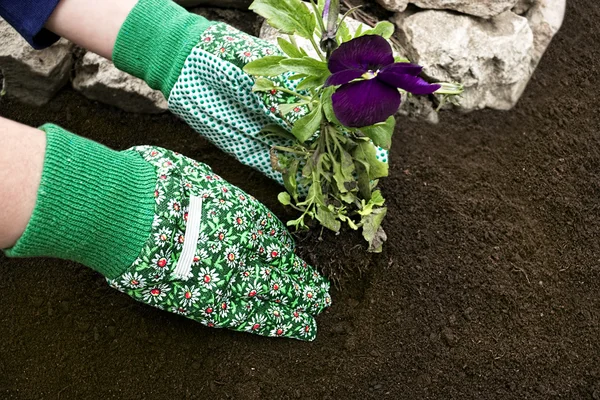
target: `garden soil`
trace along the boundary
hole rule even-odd
[[[318,318],[319,332],[316,342],[272,339],[204,327],[192,321],[139,304],[107,286],[101,276],[77,264],[53,259],[10,260],[0,256],[0,399],[578,399],[600,399],[600,89],[600,7],[596,0],[569,0],[565,25],[552,43],[518,106],[507,112],[489,110],[463,115],[443,112],[439,126],[400,120],[391,155],[391,176],[381,184],[389,207],[385,228],[389,239],[381,254],[366,254],[359,234],[346,232],[337,236],[316,231],[297,235],[300,254],[336,279],[333,307]],[[171,115],[131,115],[87,99],[66,88],[47,106],[38,108],[22,105],[6,97],[0,100],[0,115],[34,126],[50,121],[119,150],[138,144],[151,144],[173,149],[210,164],[218,174],[258,197],[284,219],[292,216],[275,201],[280,187],[216,149]],[[259,24],[250,13],[207,11],[253,33]]]

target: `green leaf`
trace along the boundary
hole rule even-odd
[[[319,15],[322,15],[323,13],[325,4],[327,0],[318,0],[317,2],[317,6],[319,13]]]
[[[357,212],[362,216],[366,216],[372,213],[374,207],[381,206],[385,203],[385,200],[378,189],[372,193],[371,198],[368,202],[362,209]],[[364,204],[364,200],[362,200],[363,204]]]
[[[357,182],[359,190],[360,195],[365,199],[370,199],[372,195],[371,194],[371,188],[369,175],[368,171],[369,165],[363,161],[359,160],[355,160],[355,167],[357,174]]]
[[[365,165],[369,179],[372,180],[388,176],[388,164],[378,160],[376,156],[376,149],[372,143],[363,141],[358,144],[353,153],[354,159],[358,161],[362,161],[363,165]]]
[[[307,179],[312,176],[313,170],[315,169],[316,157],[318,156],[316,152],[312,156],[307,159],[302,171],[302,176],[306,179]],[[310,183],[310,180],[307,182]]]
[[[306,228],[306,226],[304,222],[304,214],[297,219],[295,220],[291,220],[286,223],[287,226],[292,226],[296,227],[297,230]]]
[[[295,108],[300,107],[306,104],[306,102],[302,102],[304,103],[281,104],[279,104],[279,110],[282,115],[285,115],[293,111]]]
[[[394,116],[390,116],[385,122],[377,124],[372,126],[360,128],[360,130],[363,134],[371,139],[375,145],[385,149],[389,150],[391,146],[391,140],[394,130],[396,122]]]
[[[277,40],[279,46],[283,52],[287,55],[292,58],[301,58],[307,55],[306,54],[303,49],[301,49],[292,43],[286,40],[281,37],[278,37]]]
[[[332,176],[331,170],[332,166],[332,161],[328,153],[320,153],[318,156],[316,168],[316,174],[321,177],[320,183],[324,183],[323,180],[324,178],[327,182],[331,182]]]
[[[375,27],[366,31],[362,32],[361,36],[370,35],[378,35],[383,37],[386,39],[390,39],[393,34],[395,30],[394,26],[391,22],[387,21],[380,21]]]
[[[294,74],[296,75],[292,75],[286,78],[289,80],[291,80],[290,81],[303,79],[307,77],[307,75],[301,74]]]
[[[279,192],[278,198],[279,202],[284,205],[287,206],[291,204],[291,199],[290,195],[286,192],[281,192],[280,194]]]
[[[249,63],[244,66],[243,70],[247,73],[254,76],[277,76],[284,73],[288,70],[280,64],[281,61],[288,58],[282,56],[266,56],[259,59],[253,61]]]
[[[310,57],[303,57],[301,58],[287,58],[281,61],[280,64],[290,71],[301,74],[310,75],[308,76],[326,77],[330,75],[327,63],[314,59]]]
[[[309,76],[299,83],[297,87],[297,90],[308,90],[313,89],[319,87],[323,85],[325,81],[325,77],[321,77]]]
[[[316,25],[315,17],[309,10],[303,2],[299,0],[255,0],[249,8],[267,20],[268,24],[282,32],[290,35],[297,34],[302,37],[309,39],[313,36]]]
[[[354,36],[355,38],[358,37],[362,36],[363,24],[359,24],[358,27],[355,32]]]
[[[332,97],[336,89],[332,85],[323,90],[321,97],[321,101],[323,105],[323,109],[327,119],[330,122],[337,125],[342,125],[337,118],[333,110]]]
[[[338,190],[342,193],[347,193],[348,191],[346,183],[352,182],[354,178],[353,175],[355,168],[354,162],[350,154],[344,150],[340,154],[340,162],[336,161],[333,165],[334,173],[333,177],[336,182]]]
[[[321,224],[323,226],[335,232],[339,232],[341,225],[341,221],[337,220],[335,214],[331,212],[328,208],[325,208],[318,205],[317,209],[316,218]]]
[[[297,183],[297,176],[299,164],[299,159],[293,159],[282,174],[283,182],[286,189],[293,197],[296,202],[298,200]]]
[[[339,25],[337,33],[337,39],[339,43],[343,43],[351,40],[352,36],[348,27],[348,26],[345,21]]]
[[[321,188],[320,183],[316,177],[316,175],[313,175],[312,183],[309,188],[308,193],[304,201],[296,204],[299,206],[307,206],[313,203],[323,203],[322,197],[323,197]]]
[[[358,179],[357,180],[360,193],[363,198],[369,200],[371,199],[371,181],[388,175],[388,165],[380,161],[376,158],[376,150],[374,146],[371,142],[363,141],[357,145],[352,154],[353,154]]]
[[[381,224],[387,212],[387,208],[385,207],[374,209],[372,213],[362,219],[363,229],[362,235],[369,244],[369,249],[367,251],[377,253],[381,252],[383,243],[387,240],[387,236],[381,226]]]
[[[259,78],[257,79],[256,79],[255,83],[252,89],[253,92],[266,91],[268,91],[276,88],[275,83],[270,80],[266,78]]]
[[[394,59],[396,63],[410,63],[410,60],[406,58],[399,56],[394,56]]]
[[[294,140],[295,138],[289,131],[277,124],[268,124],[263,127],[260,133],[264,135],[275,135],[283,138],[288,139]]]
[[[320,103],[317,108],[316,107],[308,114],[295,122],[294,126],[292,129],[292,133],[297,139],[299,142],[304,143],[308,139],[319,129],[322,119],[322,107]]]

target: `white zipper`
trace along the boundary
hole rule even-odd
[[[183,248],[175,269],[172,274],[172,277],[183,280],[187,280],[192,277],[192,265],[196,254],[202,219],[202,197],[200,196],[191,195],[190,198],[188,214],[188,219],[185,232]]]

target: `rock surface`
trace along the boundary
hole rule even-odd
[[[87,97],[122,109],[129,112],[152,113],[160,113],[168,110],[168,104],[161,92],[152,89],[143,81],[117,69],[111,62],[91,52],[87,52],[76,66],[76,73],[73,83],[73,87]]]
[[[534,42],[534,48],[532,56],[532,65],[535,67],[540,60],[543,54],[550,43],[553,37],[561,27],[564,18],[566,7],[566,0],[537,0],[535,4],[528,10],[526,17],[533,32]]]
[[[402,98],[402,102],[398,114],[413,120],[423,120],[432,124],[436,124],[439,123],[439,115],[434,106],[433,102],[426,96],[408,96],[404,95]]]
[[[403,12],[407,7],[409,3],[409,0],[376,0],[378,4],[379,4],[384,8],[390,11],[399,12]]]
[[[465,91],[460,100],[459,108],[466,111],[484,108],[509,109],[516,104],[532,73],[533,35],[526,19],[511,12],[506,12],[489,21],[444,11],[430,10],[416,13],[406,17],[399,14],[395,19],[399,29],[399,37],[408,54],[408,58],[424,67],[424,74],[437,81],[456,81],[464,84]]]
[[[513,8],[517,0],[410,0],[410,2],[421,8],[428,9],[443,9],[457,11],[463,13],[485,18],[489,18],[500,14]]]
[[[62,39],[52,46],[41,51],[32,49],[6,21],[0,19],[0,68],[4,77],[3,88],[7,93],[23,102],[36,105],[46,104],[68,81],[73,63],[73,58],[71,53],[73,46],[70,42]]]
[[[521,15],[525,14],[536,2],[536,0],[518,0],[512,10],[515,14]]]

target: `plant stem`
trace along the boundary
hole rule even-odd
[[[286,152],[300,155],[305,156],[307,155],[307,152],[299,151],[300,150],[295,150],[289,147],[279,146],[273,146],[272,148],[276,150],[284,151]]]
[[[282,87],[277,87],[276,90],[293,95],[297,97],[307,101],[307,102],[311,102],[314,100],[310,98],[310,97],[302,95],[296,92],[286,88]]]
[[[298,47],[294,35],[290,34],[288,34],[288,39],[289,37],[290,43],[291,43],[296,47]]]
[[[314,39],[314,37],[312,37],[311,36],[310,41],[313,47],[316,51],[321,60],[325,62],[326,60],[324,56],[322,55],[321,50],[317,44]]]
[[[319,14],[318,8],[314,1],[315,0],[311,0],[310,2],[314,10],[315,16],[315,17],[319,23],[322,33],[326,31],[326,28],[323,22],[323,20],[321,16]]]

